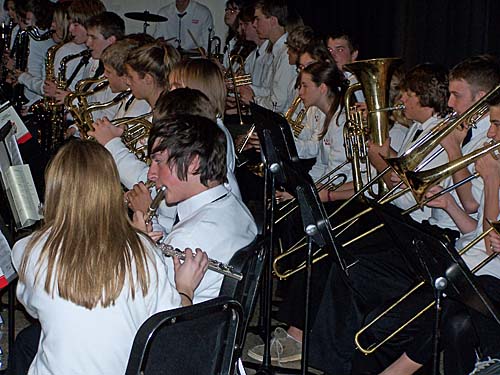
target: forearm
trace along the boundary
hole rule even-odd
[[[453,203],[449,204],[446,210],[450,216],[457,226],[461,233],[469,233],[475,230],[477,226],[477,221],[470,216],[453,200]]]
[[[479,204],[474,197],[472,190],[472,185],[469,181],[469,183],[464,184],[456,189],[457,193],[461,203],[466,213],[471,214],[477,212]],[[445,149],[448,155],[448,159],[450,163],[462,157],[462,149],[458,146],[448,146]],[[471,174],[467,168],[463,168],[452,175],[453,181],[455,183],[462,181],[462,180],[471,176]]]
[[[499,192],[500,180],[499,176],[492,176],[485,180],[484,189],[484,213],[482,225],[483,225],[483,231],[487,230],[491,227],[489,223],[491,221],[496,221],[498,217],[500,209],[499,208],[499,198],[498,196]],[[485,247],[489,253],[490,251],[490,241],[488,236],[486,236],[484,242],[485,240]]]

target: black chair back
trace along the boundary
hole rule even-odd
[[[235,253],[229,263],[233,267],[235,271],[241,272],[244,276],[242,280],[238,281],[232,278],[224,277],[219,296],[224,296],[232,298],[238,301],[241,305],[243,309],[243,322],[240,327],[235,354],[236,359],[240,356],[243,348],[249,321],[255,307],[257,292],[264,267],[265,241],[263,236],[257,236],[253,242]]]
[[[230,374],[233,370],[233,353],[243,315],[240,303],[228,297],[218,297],[218,298],[191,306],[157,313],[144,322],[135,337],[127,368],[126,375],[143,375],[164,374],[181,375]]]

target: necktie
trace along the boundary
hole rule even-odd
[[[183,17],[188,13],[186,12],[182,12],[184,13],[178,13],[177,15],[179,19],[178,26],[178,40],[179,46],[181,49],[181,21]]]
[[[412,140],[412,143],[416,141],[417,140],[419,136],[423,131],[422,129],[418,129],[415,133]]]

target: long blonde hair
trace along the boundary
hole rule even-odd
[[[46,172],[45,213],[45,222],[41,229],[37,231],[29,242],[23,257],[19,273],[20,280],[25,279],[29,258],[35,245],[46,236],[35,271],[35,283],[42,271],[47,273],[44,288],[47,293],[54,295],[56,285],[59,296],[85,308],[91,309],[100,304],[103,308],[113,304],[122,291],[126,278],[130,287],[131,296],[135,299],[135,291],[140,289],[143,295],[147,294],[150,280],[147,259],[148,255],[140,239],[139,234],[133,227],[127,215],[117,169],[112,157],[106,149],[96,142],[75,140],[62,147],[50,164]]]

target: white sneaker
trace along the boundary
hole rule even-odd
[[[301,360],[302,350],[302,343],[298,341],[287,333],[283,328],[277,327],[273,333],[273,339],[271,340],[270,351],[272,361],[278,361],[278,363],[284,363]],[[264,345],[257,345],[248,351],[248,356],[257,361],[262,362],[264,351]]]

